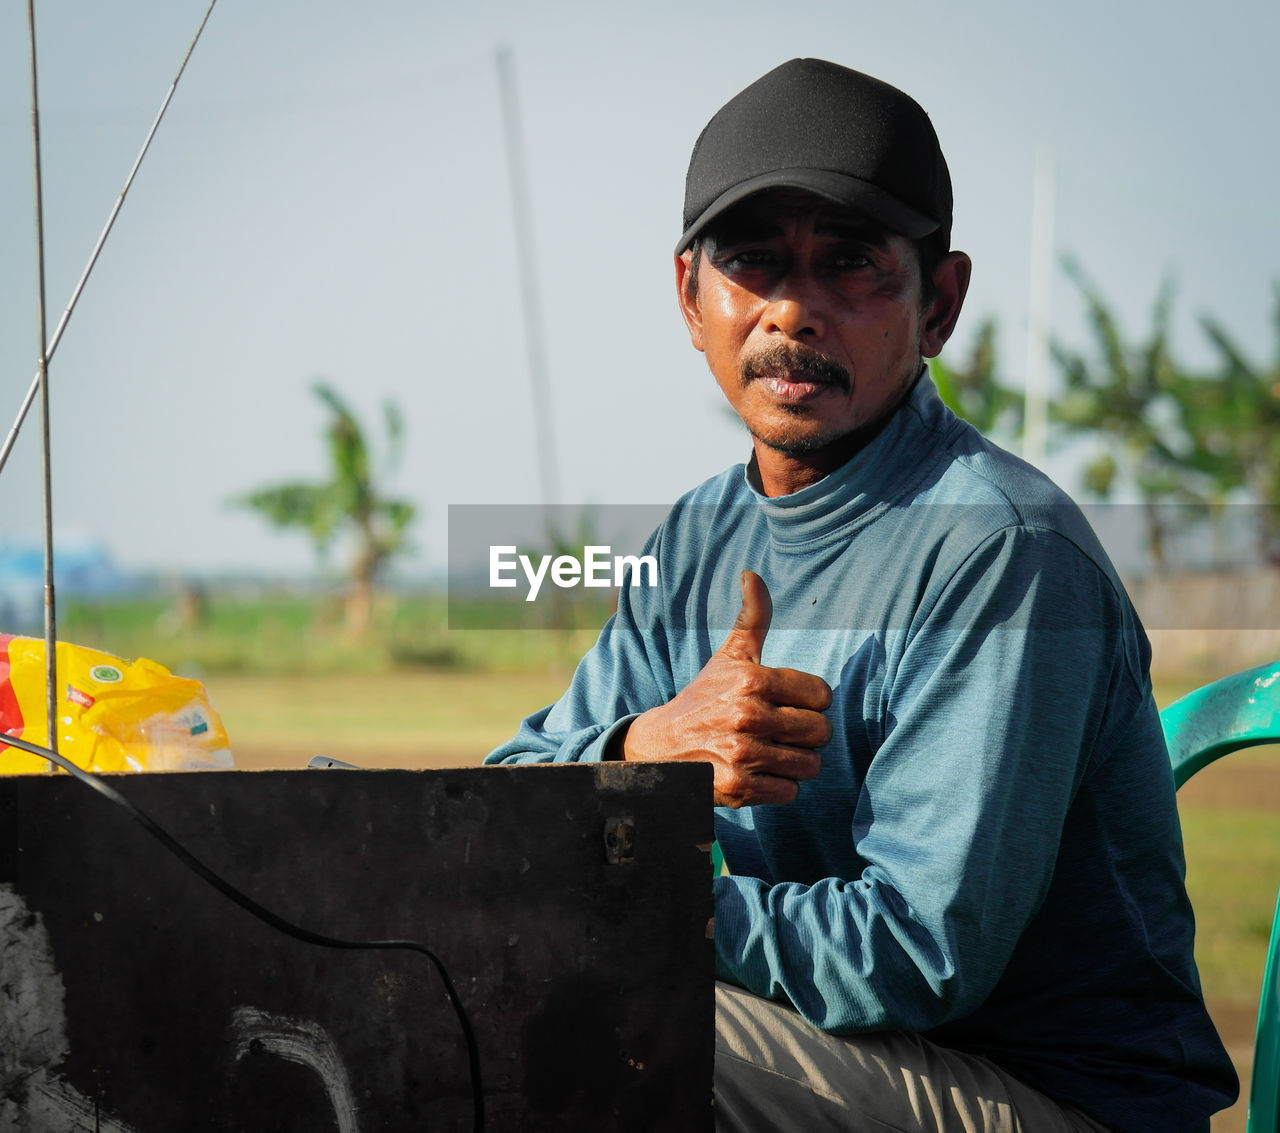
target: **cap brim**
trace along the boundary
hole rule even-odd
[[[824,169],[795,168],[772,171],[737,184],[716,198],[683,233],[675,250],[676,255],[682,254],[702,229],[728,209],[749,197],[766,190],[778,188],[793,188],[812,192],[835,203],[859,210],[892,231],[911,239],[918,239],[937,231],[941,226],[940,222],[910,207],[878,187],[848,175]]]

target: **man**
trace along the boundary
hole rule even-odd
[[[1206,1129],[1208,1115],[1233,1100],[1237,1082],[1200,998],[1171,775],[1148,678],[1149,646],[1113,568],[1077,508],[1039,473],[987,442],[943,406],[924,368],[955,328],[969,278],[969,257],[950,249],[952,186],[927,114],[900,90],[821,60],[792,60],[737,94],[706,126],[691,159],[675,279],[690,338],[754,438],[751,461],[705,483],[679,502],[650,541],[661,586],[621,590],[618,610],[557,704],[533,716],[489,760],[696,759],[715,765],[716,833],[732,874],[716,878],[717,1026],[716,1097],[718,1129],[1069,1130],[1151,1133]]]

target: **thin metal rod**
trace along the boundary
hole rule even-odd
[[[56,609],[54,583],[49,393],[48,386],[48,353],[46,347],[45,272],[41,155],[34,0],[27,1],[30,62],[37,295],[37,310],[39,343],[38,380],[41,400],[44,545],[44,623],[46,658],[47,745],[56,753],[58,749],[57,712]],[[56,766],[50,761],[49,770],[54,771]]]
[[[217,0],[211,1],[165,96],[137,157],[129,173],[67,305],[44,352],[45,361],[53,357],[64,331],[113,226],[189,61],[209,19]],[[40,385],[40,375],[38,371],[31,383],[17,416],[0,450],[0,473],[4,469],[27,414],[34,401]]]
[[[559,503],[559,495],[550,388],[533,242],[531,213],[512,56],[508,49],[499,47],[496,56],[512,202],[527,355],[532,392],[535,440],[544,506]]]

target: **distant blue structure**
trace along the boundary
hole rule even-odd
[[[41,632],[44,617],[43,608],[44,563],[42,546],[0,538],[0,632],[29,634]],[[99,598],[125,595],[136,592],[141,586],[141,578],[122,569],[114,563],[107,548],[99,542],[88,539],[70,539],[55,543],[55,585],[58,598]]]

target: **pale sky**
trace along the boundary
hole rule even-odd
[[[102,539],[124,565],[192,570],[309,568],[310,545],[226,504],[231,497],[277,479],[322,475],[321,411],[307,387],[327,377],[374,425],[382,398],[398,400],[408,420],[407,457],[391,486],[420,505],[415,569],[442,568],[448,504],[540,502],[494,54],[499,43],[512,49],[520,92],[563,503],[664,504],[748,453],[677,314],[671,268],[689,151],[703,123],[735,92],[788,57],[814,54],[866,71],[908,90],[933,116],[955,183],[954,244],[974,256],[975,277],[953,350],[962,354],[980,316],[997,316],[1005,379],[1020,382],[1025,351],[1032,181],[1037,146],[1056,153],[1056,239],[1114,301],[1132,338],[1145,333],[1161,277],[1176,275],[1179,351],[1193,362],[1207,357],[1195,318],[1213,311],[1260,360],[1274,350],[1272,280],[1280,277],[1277,43],[1280,7],[1272,0],[1167,4],[1090,0],[1070,5],[816,2],[465,3],[220,0],[51,369],[57,529]],[[60,0],[38,4],[49,330],[53,329],[203,12],[208,0]],[[0,428],[7,431],[36,367],[37,344],[25,5],[4,4],[0,18]],[[33,414],[0,481],[0,537],[39,537],[38,417]],[[1054,278],[1054,334],[1070,344],[1085,342],[1077,297],[1060,271]]]

